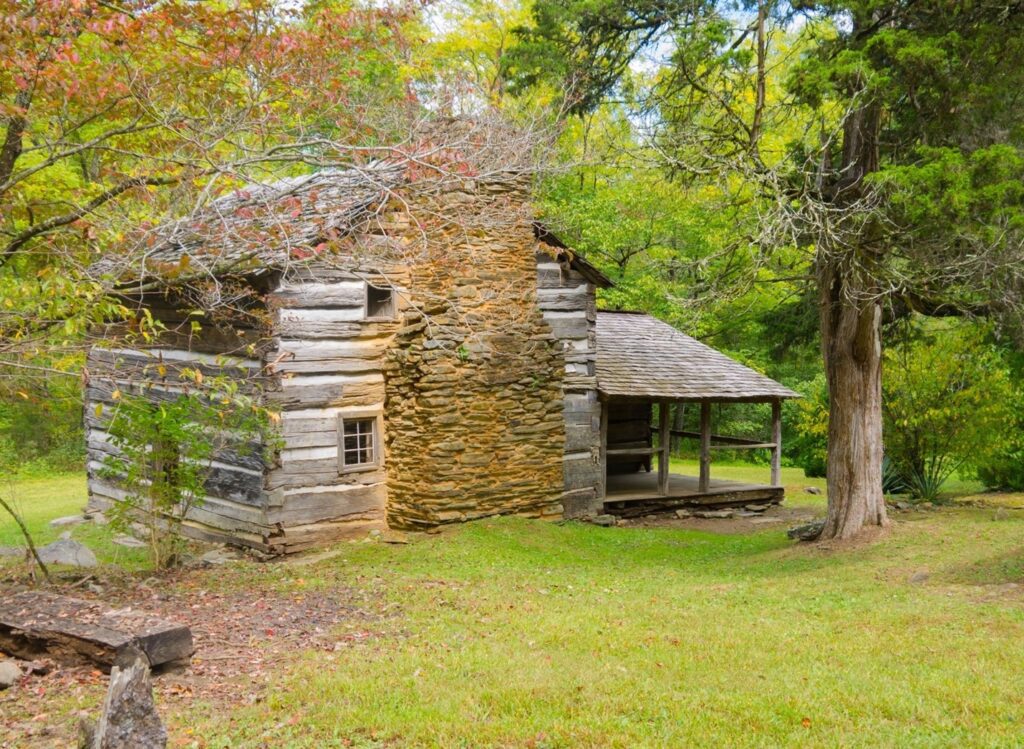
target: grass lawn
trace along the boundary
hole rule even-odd
[[[362,637],[339,632],[335,649],[299,650],[274,670],[261,700],[225,711],[179,701],[163,703],[174,745],[221,747],[543,747],[786,746],[1013,747],[1024,737],[1024,524],[1024,513],[1001,508],[955,507],[933,512],[899,513],[890,536],[868,546],[829,551],[788,541],[779,525],[748,535],[717,535],[679,527],[613,528],[503,518],[472,523],[405,544],[345,543],[316,563],[239,564],[194,574],[187,584],[210,590],[241,588],[295,595],[361,593],[375,613]],[[798,491],[821,483],[788,468],[784,475],[790,502],[824,510],[824,498]],[[752,469],[717,466],[714,475],[747,478]],[[260,614],[244,624],[260,634]]]
[[[87,503],[86,479],[83,473],[68,473],[45,478],[22,479],[0,483],[0,494],[17,512],[27,527],[37,548],[58,539],[64,533],[70,533],[74,539],[87,545],[94,552],[100,564],[113,564],[130,571],[137,571],[146,567],[146,549],[128,548],[111,542],[112,534],[108,528],[97,526],[91,523],[54,528],[49,525],[50,520],[60,517],[81,514]],[[23,534],[7,513],[0,508],[0,546],[24,546]]]

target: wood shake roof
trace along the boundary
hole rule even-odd
[[[599,391],[605,396],[694,401],[767,401],[778,398],[796,398],[799,394],[649,315],[638,313],[599,311],[597,315],[597,358],[596,371]]]
[[[359,169],[323,170],[312,174],[282,179],[268,184],[248,184],[212,201],[204,207],[178,219],[150,229],[137,238],[137,249],[118,259],[108,259],[96,265],[94,271],[111,274],[126,281],[158,277],[179,281],[194,277],[213,277],[254,273],[309,258],[319,243],[346,236],[361,223],[372,217],[374,210],[402,180],[402,171],[392,165],[375,165]]]

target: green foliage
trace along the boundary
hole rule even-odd
[[[914,496],[929,501],[935,500],[944,481],[962,467],[979,465],[998,448],[1011,420],[1013,390],[1005,364],[975,325],[963,324],[939,329],[915,326],[901,344],[886,351],[883,382],[885,426],[885,450]]]
[[[41,353],[32,363],[48,368],[44,376],[37,370],[9,370],[9,377],[0,378],[0,474],[26,476],[81,469],[84,462],[84,444],[82,422],[82,379],[73,371],[81,366],[81,356],[75,355],[60,357]]]
[[[1014,390],[1009,403],[1006,428],[1002,435],[1002,439],[995,442],[992,447],[977,464],[977,475],[987,488],[1018,491],[1024,491],[1024,376],[1024,355],[1020,352],[1004,352],[1004,359],[1009,360]]]
[[[787,455],[794,464],[804,469],[806,475],[813,477],[822,477],[826,476],[827,460],[828,422],[829,417],[827,385],[824,374],[820,374],[813,379],[797,387],[804,397],[786,404],[791,429],[785,442]]]
[[[102,475],[118,484],[128,495],[109,512],[114,528],[126,530],[134,523],[141,522],[146,529],[152,563],[158,568],[173,565],[177,560],[182,540],[179,528],[192,508],[202,505],[213,461],[226,453],[242,455],[263,449],[271,438],[269,415],[250,397],[240,392],[238,384],[226,378],[219,378],[197,390],[190,389],[171,401],[155,402],[144,395],[119,396],[107,429],[111,443],[119,451],[105,460]],[[198,372],[184,370],[183,377],[198,376]]]

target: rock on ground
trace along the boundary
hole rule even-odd
[[[616,525],[616,519],[614,515],[608,514],[601,514],[603,515],[598,515],[591,519],[591,522],[596,525],[604,527],[612,527]]]
[[[0,690],[4,690],[14,685],[22,677],[22,671],[17,662],[8,659],[0,662]]]
[[[130,548],[142,548],[147,546],[146,542],[127,534],[119,534],[112,539],[112,543]]]
[[[734,517],[735,512],[732,510],[725,509],[721,510],[709,510],[699,511],[694,513],[695,517],[710,519],[726,519]]]
[[[44,564],[61,564],[79,567],[93,567],[97,565],[97,560],[91,549],[76,541],[63,538],[38,549],[39,556]]]
[[[822,519],[789,529],[787,532],[787,536],[792,539],[804,541],[811,541],[815,540],[820,536],[826,520]]]
[[[225,547],[214,549],[203,554],[200,559],[201,563],[205,565],[212,566],[222,565],[229,562],[237,560],[239,556],[236,552]]]
[[[74,515],[70,516],[66,516],[57,518],[50,521],[49,525],[52,527],[72,526],[84,523],[87,520],[81,515]]]
[[[165,749],[167,742],[167,733],[161,721],[153,699],[148,666],[144,657],[139,655],[130,666],[124,668],[114,667],[111,672],[110,684],[103,706],[101,717],[94,729],[83,722],[81,746],[90,749]]]

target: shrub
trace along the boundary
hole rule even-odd
[[[800,399],[786,403],[787,415],[792,426],[793,436],[788,441],[784,440],[784,449],[792,463],[802,468],[808,477],[822,477],[826,476],[828,428],[828,397],[825,376],[821,374],[812,380],[796,388],[805,396]]]
[[[1013,398],[1012,418],[1002,440],[997,441],[984,459],[978,462],[977,475],[987,488],[1017,491],[1024,491],[1024,389],[1018,386]]]
[[[962,322],[956,326],[927,330],[919,326],[900,344],[886,351],[883,384],[883,405],[885,421],[885,450],[913,496],[930,501],[936,499],[943,483],[959,468],[982,465],[1002,441],[1011,417],[1012,388],[1007,368],[995,348],[985,341],[982,329]]]
[[[202,504],[213,461],[227,450],[240,454],[270,444],[268,414],[251,398],[239,393],[237,385],[222,377],[215,386],[185,392],[173,400],[155,403],[143,395],[122,396],[115,392],[117,403],[107,428],[111,443],[117,448],[117,454],[108,456],[100,475],[120,485],[127,495],[109,511],[112,527],[124,531],[137,522],[145,528],[152,563],[157,567],[172,566],[179,557],[181,539],[180,528],[191,509]],[[198,373],[187,370],[182,374],[203,381]]]

